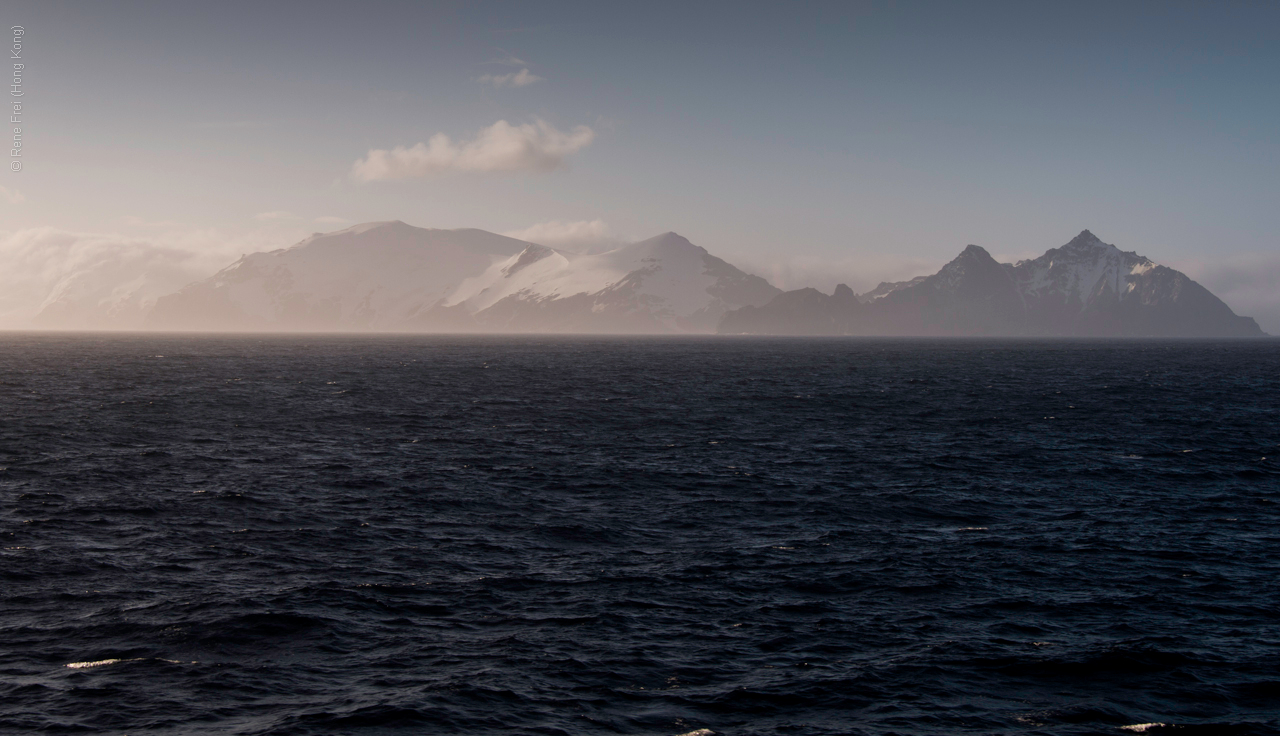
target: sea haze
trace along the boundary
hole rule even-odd
[[[1041,341],[701,338],[201,336],[24,334],[0,338],[0,732],[170,734],[681,734],[705,727],[724,734],[1124,734],[1154,722],[1188,727],[1176,733],[1272,733],[1280,724],[1280,344],[1274,341]]]

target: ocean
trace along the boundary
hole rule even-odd
[[[80,335],[0,334],[0,734],[681,734],[708,728],[718,734],[1268,734],[1280,731],[1280,342],[521,337]]]

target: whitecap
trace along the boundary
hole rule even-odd
[[[73,669],[86,669],[126,662],[134,662],[139,661],[152,660],[174,664],[183,664],[184,662],[177,660],[171,660],[159,658],[153,658],[141,657],[139,658],[116,658],[94,661],[75,662],[66,664],[65,667]],[[196,664],[193,660],[190,664]]]
[[[135,659],[123,659],[115,658],[96,661],[73,662],[65,665],[67,668],[76,669],[84,669],[114,664],[126,661],[138,661]]]
[[[1144,723],[1121,726],[1120,729],[1139,733],[1148,731],[1150,729],[1168,726],[1168,724],[1161,722],[1153,722],[1149,723]]]

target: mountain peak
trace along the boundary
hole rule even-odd
[[[344,233],[361,234],[375,230],[411,227],[402,221],[398,220],[393,220],[389,221],[376,221],[357,224],[338,232]]]
[[[970,244],[958,255],[955,261],[980,260],[985,261],[994,259],[986,249],[978,245]]]
[[[687,253],[706,254],[706,250],[692,243],[684,237],[674,232],[669,231],[654,237],[625,246],[620,250],[635,253]]]
[[[690,241],[677,233],[673,231],[668,231],[655,237],[650,240],[667,244],[687,244],[692,245]]]
[[[1102,241],[1089,230],[1085,228],[1064,247],[1073,248],[1084,248],[1082,247],[1094,248],[1105,245]]]

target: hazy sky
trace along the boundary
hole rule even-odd
[[[3,27],[23,26],[23,171],[0,170],[0,236],[10,238],[34,228],[201,250],[214,262],[227,253],[288,245],[304,234],[371,220],[399,219],[418,226],[636,239],[670,230],[786,286],[869,281],[930,271],[974,242],[1005,258],[1038,254],[1089,227],[1104,240],[1192,272],[1242,312],[1275,310],[1273,333],[1280,325],[1280,3],[718,3],[246,3],[10,2],[0,5]]]

